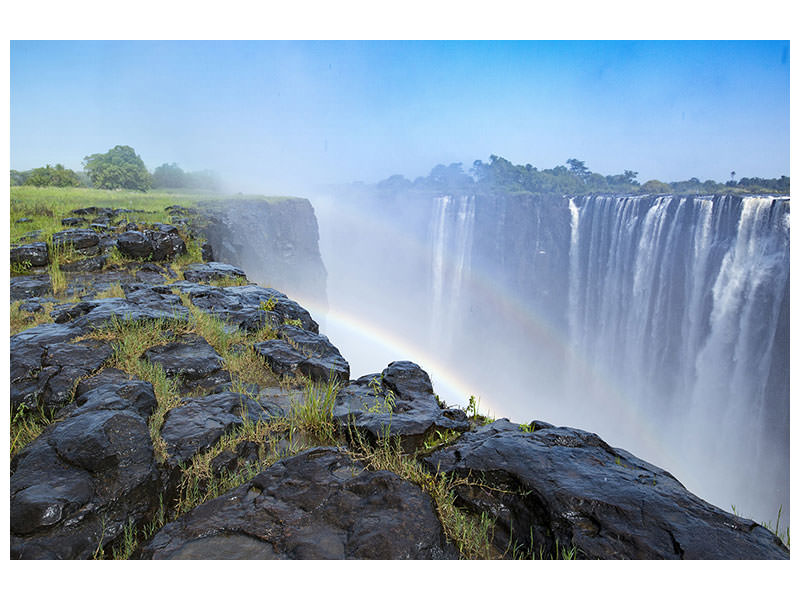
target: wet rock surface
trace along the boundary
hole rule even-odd
[[[216,281],[218,280],[239,278],[246,279],[245,272],[237,267],[228,264],[217,262],[209,262],[207,263],[194,263],[187,266],[184,270],[183,275],[186,280],[195,283]]]
[[[189,460],[198,453],[209,448],[225,434],[235,427],[242,425],[245,417],[253,422],[264,421],[284,416],[284,411],[277,405],[264,401],[257,401],[244,394],[224,392],[207,396],[186,398],[182,405],[169,411],[166,415],[161,431],[162,436],[167,445],[170,464],[175,464]]]
[[[77,228],[60,231],[53,234],[53,244],[60,246],[69,246],[78,251],[87,249],[98,245],[100,239],[97,233],[89,229]]]
[[[145,351],[141,358],[162,366],[167,377],[178,377],[181,392],[186,393],[200,389],[213,389],[231,380],[229,373],[223,369],[224,363],[222,358],[205,339],[196,335],[191,334],[182,336],[176,341],[150,348]]]
[[[338,394],[333,411],[333,418],[343,426],[354,426],[372,440],[388,435],[400,437],[403,448],[409,452],[419,447],[427,436],[435,431],[466,431],[470,427],[465,413],[459,409],[442,408],[437,401],[428,374],[417,365],[406,361],[397,361],[390,364],[382,373],[366,375],[348,383]]]
[[[170,288],[150,287],[131,287],[124,298],[107,298],[62,305],[50,313],[56,323],[69,323],[74,327],[85,332],[106,326],[114,319],[131,322],[162,319],[167,320],[185,320],[190,312],[182,304],[179,297],[171,293]]]
[[[137,526],[150,517],[157,505],[160,482],[146,420],[155,404],[150,384],[109,376],[102,389],[87,390],[78,401],[82,406],[66,418],[51,425],[35,440],[13,457],[10,483],[11,557],[16,559],[53,558],[67,559],[91,558],[98,549],[117,540],[128,523]],[[136,402],[142,394],[131,394],[132,386],[141,390],[149,387],[153,403]]]
[[[42,296],[51,293],[52,289],[49,275],[26,275],[11,278],[10,285],[10,299],[13,301]]]
[[[253,346],[256,353],[263,357],[274,373],[280,376],[303,374],[316,381],[329,381],[333,379],[340,381],[348,381],[350,372],[349,365],[336,347],[332,345],[326,336],[293,326],[283,325],[275,330],[281,338],[258,343]]]
[[[300,321],[301,328],[318,334],[319,328],[306,309],[277,290],[250,285],[241,286],[219,287],[189,282],[178,282],[169,286],[179,293],[187,293],[193,305],[247,331],[256,331],[266,324],[274,326],[282,325],[286,321]]]
[[[623,450],[612,448],[595,434],[567,427],[553,427],[540,422],[541,428],[529,433],[521,431],[519,426],[502,419],[461,436],[453,445],[433,453],[423,461],[431,470],[462,475],[481,485],[461,486],[458,490],[460,503],[475,511],[485,511],[496,518],[495,543],[501,551],[508,547],[510,534],[514,532],[514,542],[537,555],[541,549],[545,556],[556,554],[556,540],[560,549],[577,548],[578,558],[677,559],[788,559],[788,551],[775,535],[750,520],[737,517],[711,505],[690,493],[669,473]]]
[[[12,263],[28,263],[33,267],[45,266],[49,264],[49,253],[46,243],[42,242],[35,242],[30,244],[26,244],[11,248],[10,259]]]
[[[119,235],[117,239],[117,247],[122,254],[129,257],[139,259],[145,259],[153,261],[161,261],[174,258],[186,252],[186,245],[175,226],[162,224],[154,224],[151,229],[140,231],[135,230],[127,231]]]
[[[422,559],[457,558],[457,552],[447,542],[429,497],[418,487],[387,471],[368,472],[342,452],[332,448],[316,448],[277,462],[247,483],[202,505],[160,530],[142,552],[142,558],[165,559],[346,559]]]
[[[51,410],[62,406],[71,399],[73,383],[98,367],[110,354],[110,348],[106,345],[87,342],[71,344],[67,342],[80,335],[80,331],[68,326],[49,323],[28,329],[11,337],[10,342],[10,397],[12,414],[16,414],[21,407],[28,409],[46,408]]]

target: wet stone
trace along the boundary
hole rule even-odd
[[[247,483],[203,504],[161,529],[143,549],[142,559],[217,559],[235,557],[242,559],[438,559],[457,558],[457,552],[447,541],[430,497],[417,486],[388,471],[367,471],[344,452],[331,448],[314,448],[292,457],[280,460]]]
[[[245,395],[231,392],[225,392],[206,396],[185,398],[182,405],[169,411],[166,415],[161,430],[161,434],[167,446],[168,462],[173,465],[189,460],[198,453],[206,450],[212,446],[226,433],[243,424],[245,417],[253,422],[266,421],[283,416],[283,411],[278,407],[265,403],[260,403]]]
[[[224,362],[222,358],[204,338],[191,334],[182,336],[176,341],[166,344],[152,347],[146,350],[141,358],[162,366],[167,376],[179,378],[181,392],[185,393],[200,388],[211,389],[230,381],[230,374],[223,370]]]
[[[99,243],[99,235],[90,229],[75,228],[61,231],[53,234],[53,243],[62,246],[70,246],[77,250],[89,248],[95,246]]]
[[[333,418],[343,426],[353,426],[372,441],[387,435],[399,437],[403,450],[410,452],[420,447],[427,436],[435,432],[455,431],[460,432],[469,430],[469,423],[465,413],[459,409],[441,408],[435,396],[428,374],[416,364],[406,361],[397,361],[392,363],[380,374],[365,375],[354,381],[350,381],[340,391],[334,404]]]
[[[753,522],[725,512],[692,494],[668,472],[644,461],[624,450],[611,447],[595,434],[568,427],[553,427],[546,423],[532,432],[522,431],[518,425],[502,419],[463,434],[456,442],[422,459],[430,471],[463,476],[480,485],[464,485],[456,488],[459,504],[476,513],[487,512],[495,521],[495,545],[501,553],[510,544],[532,554],[556,555],[557,548],[575,548],[579,559],[789,559],[789,552],[775,535]]]
[[[122,395],[117,395],[116,407],[112,401],[92,408],[84,401],[85,410],[67,416],[46,428],[39,437],[19,452],[13,459],[10,492],[11,559],[90,559],[99,547],[108,547],[122,537],[126,525],[141,526],[149,519],[157,507],[160,478],[145,417]],[[106,393],[114,395],[113,389],[107,388]]]
[[[10,278],[10,299],[13,301],[47,295],[52,292],[52,289],[49,275],[27,275]]]
[[[47,244],[43,242],[34,242],[34,243],[22,245],[11,248],[10,255],[11,263],[28,263],[33,267],[45,266],[49,264],[49,254]]]
[[[232,265],[216,262],[210,262],[208,263],[194,263],[187,266],[184,270],[184,278],[188,281],[197,283],[215,281],[230,278],[246,278],[244,271]]]

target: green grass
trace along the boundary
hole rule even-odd
[[[470,485],[466,479],[427,471],[415,457],[405,454],[402,450],[399,439],[386,436],[381,437],[376,444],[369,444],[357,430],[351,433],[351,454],[372,470],[388,470],[409,481],[418,485],[431,496],[438,516],[447,537],[456,547],[463,558],[470,559],[483,559],[500,558],[497,552],[492,545],[494,523],[486,514],[476,516],[456,506],[455,488],[460,485]]]
[[[333,419],[333,410],[336,397],[341,385],[332,377],[327,383],[308,381],[305,388],[302,401],[292,400],[290,418],[292,425],[315,437],[324,445],[337,443],[336,425]]]
[[[34,410],[28,410],[24,405],[19,408],[11,419],[10,436],[10,456],[12,457],[20,450],[39,436],[44,429],[46,427],[53,422],[51,417],[46,415],[44,411],[40,409]]]
[[[31,313],[26,311],[20,310],[20,306],[26,301],[23,300],[15,301],[10,304],[10,335],[14,335],[26,329],[45,323],[52,323],[53,320],[49,313],[54,305],[53,303],[42,303],[43,310],[41,312]]]
[[[293,198],[288,196],[227,195],[202,191],[162,189],[140,192],[129,190],[105,190],[89,188],[68,188],[21,186],[11,186],[10,191],[10,241],[14,242],[27,233],[41,229],[45,235],[64,229],[60,221],[74,209],[95,206],[103,208],[123,208],[136,210],[131,216],[138,222],[153,223],[157,222],[170,223],[171,219],[165,208],[172,205],[192,207],[202,202],[249,200],[259,200],[275,203]],[[30,218],[31,222],[15,223],[19,218]]]

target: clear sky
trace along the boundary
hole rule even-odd
[[[653,178],[669,181],[693,177],[723,181],[735,170],[738,177],[789,175],[789,42],[752,42],[184,42],[10,42],[11,169],[23,170],[58,162],[79,170],[83,157],[122,144],[133,146],[150,170],[165,162],[176,162],[186,170],[215,169],[239,192],[302,193],[313,184],[379,180],[399,172],[411,178],[428,173],[436,163],[484,161],[493,153],[515,162],[549,169],[575,156],[602,174],[638,171],[640,182]]]

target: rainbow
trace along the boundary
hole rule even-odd
[[[643,441],[645,453],[677,467],[678,459],[663,442],[662,431],[642,413],[636,400],[627,396],[614,382],[596,370],[586,358],[575,351],[573,345],[543,317],[537,314],[518,297],[500,286],[490,275],[477,269],[473,266],[462,282],[470,295],[491,306],[503,320],[514,323],[523,335],[535,342],[536,346],[563,355],[574,370],[573,375],[580,380],[590,382],[594,393],[608,403],[605,410],[630,428],[635,437]],[[479,397],[481,412],[501,417],[505,412],[501,403],[468,374],[457,371],[427,349],[393,331],[341,306],[326,307],[304,298],[295,298],[321,321],[337,327],[394,357],[392,360],[410,360],[418,364],[430,374],[436,392],[449,402],[465,406],[470,396]],[[426,241],[407,235],[386,220],[377,218],[368,211],[357,211],[347,203],[332,203],[337,221],[348,219],[356,230],[368,230],[378,235],[406,255],[425,261],[429,260],[429,248]]]

